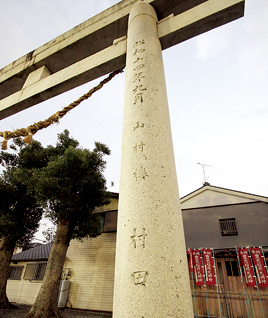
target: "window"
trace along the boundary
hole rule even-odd
[[[45,262],[41,263],[31,263],[27,264],[27,265],[24,276],[24,280],[43,280],[44,275],[46,270],[47,263]]]
[[[226,268],[227,276],[239,276],[238,264],[237,260],[226,260],[225,263]]]
[[[10,266],[10,272],[9,279],[16,280],[20,280],[21,278],[22,273],[24,266]]]
[[[117,219],[118,211],[108,211],[104,213],[106,214],[105,215],[103,231],[105,233],[109,232],[113,232],[116,231],[117,227]]]
[[[103,232],[104,224],[105,217],[105,213],[100,213],[99,212],[98,217],[100,224],[100,231]]]
[[[223,236],[238,235],[236,224],[236,219],[234,218],[230,218],[226,219],[219,219],[220,227],[221,231],[221,235]]]
[[[221,262],[217,262],[218,272],[219,283],[222,284],[224,283],[224,278],[223,273],[222,266]]]

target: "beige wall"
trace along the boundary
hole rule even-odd
[[[116,232],[105,233],[98,237],[93,239],[88,239],[82,242],[72,241],[68,250],[64,267],[71,269],[71,282],[69,294],[70,303],[66,304],[68,305],[72,304],[73,308],[79,308],[104,311],[112,311],[114,275],[115,252]]]
[[[82,242],[76,241],[72,241],[67,252],[64,268],[70,268],[71,272],[69,298],[68,306],[72,305],[73,308],[96,310],[103,311],[112,311],[113,293],[115,255],[116,232],[105,233],[98,237],[93,239],[87,239]],[[33,304],[36,297],[41,286],[42,282],[38,281],[29,281],[23,279],[27,262],[19,262],[13,265],[24,265],[21,280],[8,280],[7,289],[7,295],[10,301],[23,304]]]
[[[253,202],[257,200],[256,196],[250,195],[242,195],[238,192],[223,190],[218,191],[213,189],[214,190],[206,190],[202,191],[202,188],[200,192],[196,192],[191,195],[187,196],[181,200],[181,209],[197,208],[200,207],[214,206],[230,204],[236,204],[240,203]]]
[[[113,211],[118,209],[118,196],[113,194],[109,204],[98,209],[97,212],[103,212],[108,211],[108,216],[105,225],[106,231],[113,231],[108,233],[104,233],[98,237],[93,239],[86,239],[81,242],[75,240],[71,241],[70,245],[67,252],[64,268],[70,268],[71,272],[69,298],[68,306],[72,305],[73,308],[96,310],[103,311],[112,311],[113,294],[114,274],[115,256],[116,234],[115,230],[116,218],[110,216],[109,211]],[[7,287],[7,295],[10,301],[23,304],[33,304],[36,297],[42,284],[42,281],[31,281],[23,279],[27,262],[19,262],[16,264],[10,263],[15,266],[22,265],[24,268],[20,280],[8,280]]]

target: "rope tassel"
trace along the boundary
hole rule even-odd
[[[27,130],[28,134],[23,140],[23,142],[27,145],[32,145],[33,137],[30,125],[26,130]]]
[[[24,138],[23,141],[25,144],[26,145],[32,146],[30,145],[32,145],[33,139],[32,134],[30,134]]]
[[[7,150],[7,141],[11,138],[25,137],[22,141],[27,145],[32,145],[33,136],[36,132],[49,126],[54,123],[58,124],[60,119],[65,116],[68,112],[77,106],[82,102],[90,97],[97,91],[100,89],[107,83],[116,75],[123,72],[123,68],[115,71],[111,73],[95,87],[82,96],[78,99],[62,109],[44,121],[40,121],[34,124],[29,126],[25,129],[25,128],[15,130],[12,132],[8,131],[0,132],[0,137],[2,137],[5,139],[1,143],[2,150]]]
[[[5,131],[4,133],[3,131],[3,136],[4,140],[1,142],[1,146],[2,150],[7,150],[7,144],[9,137],[9,132]]]
[[[3,150],[7,150],[7,141],[5,138],[1,143],[1,149]]]

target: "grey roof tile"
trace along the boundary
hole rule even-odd
[[[13,255],[12,257],[12,261],[34,260],[47,260],[51,251],[52,243],[48,243],[48,244],[41,245],[34,248],[31,248],[27,250]]]

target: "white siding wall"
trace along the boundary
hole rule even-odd
[[[69,294],[69,298],[70,302],[74,308],[79,308],[103,311],[112,311],[114,276],[115,255],[116,233],[112,232],[113,233],[105,233],[97,238],[92,239],[88,239],[82,242],[72,241],[68,250],[64,267],[71,269],[71,282]]]

